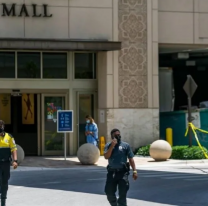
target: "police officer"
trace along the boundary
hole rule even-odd
[[[14,169],[16,169],[18,165],[17,162],[17,148],[13,137],[9,134],[4,131],[5,126],[4,121],[0,120],[0,183],[1,201],[1,206],[6,206],[7,193],[8,189],[8,181],[10,177],[10,170],[11,158],[11,154],[13,157],[13,162],[12,164]]]
[[[107,169],[108,170],[107,179],[105,187],[105,191],[108,200],[111,205],[112,206],[126,206],[127,204],[127,200],[126,200],[128,189],[129,191],[129,183],[128,178],[130,170],[130,164],[133,170],[133,179],[136,180],[137,178],[137,173],[135,165],[134,158],[133,160],[134,155],[128,143],[121,141],[120,131],[118,129],[114,129],[111,131],[111,135],[112,141],[106,144],[104,151],[104,155],[105,159],[108,159],[108,164],[109,162]],[[117,190],[117,186],[118,187],[119,193],[119,198],[117,199],[115,194]],[[129,159],[129,163],[127,162],[127,158]]]

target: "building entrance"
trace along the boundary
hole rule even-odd
[[[36,93],[32,90],[31,91],[27,90],[16,93],[12,90],[13,94],[8,91],[2,91],[6,93],[0,93],[0,119],[4,120],[6,126],[5,130],[15,138],[16,143],[22,147],[26,156],[46,156],[53,155],[64,156],[64,133],[57,133],[57,110],[69,110],[69,96],[68,92],[62,93],[58,90],[56,94],[49,91],[35,91]],[[70,134],[67,134],[67,154],[75,154],[77,148],[79,148],[82,144],[86,143],[85,132],[85,115],[91,115],[97,124],[97,96],[96,92],[90,91],[75,91],[73,100],[76,106],[71,106],[72,110],[74,107],[74,133]]]
[[[20,96],[11,96],[11,94],[1,94],[0,97],[0,119],[4,120],[6,125],[5,130],[13,136],[14,136],[16,143],[22,147],[25,153],[26,156],[31,155],[33,156],[38,155],[38,132],[37,121],[37,94],[23,94]]]
[[[77,123],[78,129],[78,148],[82,145],[86,143],[85,131],[86,121],[85,117],[88,115],[92,116],[95,121],[96,121],[97,117],[96,109],[95,105],[97,105],[96,99],[97,101],[96,94],[93,92],[77,92],[77,100],[78,106],[77,110],[77,115],[78,125]]]

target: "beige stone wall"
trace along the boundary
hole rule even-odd
[[[52,38],[65,39],[69,38],[74,39],[100,39],[113,40],[113,14],[112,10],[113,2],[112,0],[14,0],[0,0],[0,28],[5,28],[0,31],[0,37],[19,38]],[[13,3],[16,3],[16,14],[19,15],[20,10],[23,3],[26,3],[30,17],[10,17],[6,16],[2,18],[2,3],[6,3],[10,9]],[[50,18],[46,18],[42,17],[38,18],[32,18],[32,14],[33,10],[31,4],[37,4],[37,14],[43,13],[42,4],[48,4],[48,13],[54,15]]]
[[[123,109],[108,109],[107,112],[107,131],[108,135],[107,136],[107,140],[110,141],[110,135],[109,135],[112,128],[118,128],[121,132],[122,140],[128,142],[134,150],[140,146],[143,146],[151,143],[155,140],[159,138],[159,116],[158,109],[125,109],[121,108]]]
[[[180,44],[208,44],[208,26],[207,22],[208,16],[208,0],[158,0],[159,20],[159,43]]]

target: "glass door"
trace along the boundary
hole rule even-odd
[[[82,145],[86,143],[85,132],[86,121],[85,119],[86,115],[91,115],[96,122],[97,116],[96,109],[94,108],[97,108],[97,101],[96,95],[95,93],[85,92],[77,92],[77,100],[78,104],[77,111],[77,122],[78,132],[78,148]]]
[[[43,124],[42,131],[42,154],[45,155],[63,155],[64,153],[64,134],[62,133],[57,133],[57,110],[62,110],[66,109],[66,95],[62,95],[58,94],[57,95],[51,94],[43,94],[42,97],[42,120]]]

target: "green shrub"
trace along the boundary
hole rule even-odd
[[[149,151],[150,145],[146,145],[148,146],[145,146],[138,148],[135,152],[136,155],[146,156],[150,156]]]
[[[172,148],[172,152],[171,159],[179,159],[188,160],[201,159],[205,159],[204,153],[202,151],[199,147],[200,146],[191,146],[193,147],[185,146],[173,146]],[[207,149],[203,147],[204,150],[207,154]]]
[[[173,146],[172,149],[172,154],[170,158],[171,159],[189,160],[200,159],[205,159],[204,153],[202,151],[199,147],[200,146],[191,146],[193,147],[185,146]],[[135,152],[136,155],[146,156],[150,156],[149,151],[150,145],[149,145],[142,147],[138,148]],[[208,150],[207,149],[203,147],[204,150],[207,154],[208,152]]]

